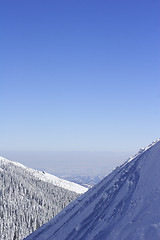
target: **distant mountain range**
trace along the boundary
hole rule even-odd
[[[0,156],[0,240],[20,240],[22,239],[48,221],[52,218],[66,206],[72,201],[78,197],[78,195],[84,193],[87,189],[77,184],[69,182],[70,181],[63,180],[45,172],[37,171],[26,167],[20,163],[12,162]]]
[[[145,148],[140,150],[134,157],[129,159],[122,165],[116,169],[99,183],[77,199],[71,203],[54,218],[26,238],[26,240],[160,240],[160,213],[159,209],[160,203],[160,140],[157,140]]]
[[[60,177],[63,179],[73,182],[74,182],[82,186],[89,188],[93,187],[94,185],[101,181],[104,177],[104,175],[90,176],[76,175],[78,176],[72,175],[61,175]]]

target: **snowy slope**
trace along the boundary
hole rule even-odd
[[[158,140],[144,149],[141,149],[137,155],[127,161],[121,166],[117,168],[109,175],[98,184],[76,200],[70,204],[60,213],[53,219],[25,239],[28,240],[59,240],[135,240],[160,240],[160,141]]]
[[[0,157],[0,162],[3,163],[13,164],[18,167],[22,168],[33,176],[39,179],[40,180],[50,183],[51,183],[56,186],[61,187],[70,191],[77,192],[75,193],[81,194],[87,191],[88,189],[78,184],[62,179],[59,178],[51,174],[44,172],[32,169],[25,166],[20,163],[16,162],[13,162],[6,159],[2,157]]]
[[[0,157],[0,240],[20,240],[22,239],[50,220],[72,201],[78,197],[79,193],[82,193],[87,190],[81,186],[78,186],[78,184],[71,183],[67,181],[62,180],[50,174],[45,173],[34,170],[26,167],[21,164],[10,161],[4,158]]]

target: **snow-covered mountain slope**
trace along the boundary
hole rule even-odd
[[[158,140],[146,148],[140,150],[138,154],[134,157],[125,162],[122,166],[118,167],[109,175],[99,183],[83,195],[69,205],[53,219],[25,239],[28,240],[98,240],[160,240],[160,141]]]
[[[0,157],[0,162],[3,163],[14,164],[14,165],[23,169],[30,174],[38,179],[46,182],[51,183],[56,186],[61,187],[70,191],[75,192],[79,194],[81,194],[87,191],[89,189],[73,182],[68,181],[57,177],[51,174],[44,172],[32,169],[25,166],[20,163],[16,162],[12,162],[4,158]]]
[[[87,189],[74,183],[68,181],[62,180],[50,174],[42,172],[37,171],[26,167],[21,164],[10,161],[4,158],[0,157],[0,240],[20,240],[22,239],[48,221],[52,218],[66,206],[72,201],[77,198],[78,194],[83,192],[87,190]]]

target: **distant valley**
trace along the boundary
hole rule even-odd
[[[67,175],[68,176],[62,175],[62,176],[60,175],[61,178],[69,181],[74,182],[85,187],[90,188],[92,187],[99,182],[105,177],[104,175],[90,176],[85,176],[81,175],[77,176],[73,175],[74,176],[70,175],[71,176]]]

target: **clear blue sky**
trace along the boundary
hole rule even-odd
[[[0,5],[0,44],[1,48],[0,55],[0,93],[1,97],[0,138],[0,150],[13,150],[76,151],[133,151],[148,144],[153,140],[160,137],[160,16],[160,0],[154,0],[79,0],[75,1],[31,0],[1,0]]]

